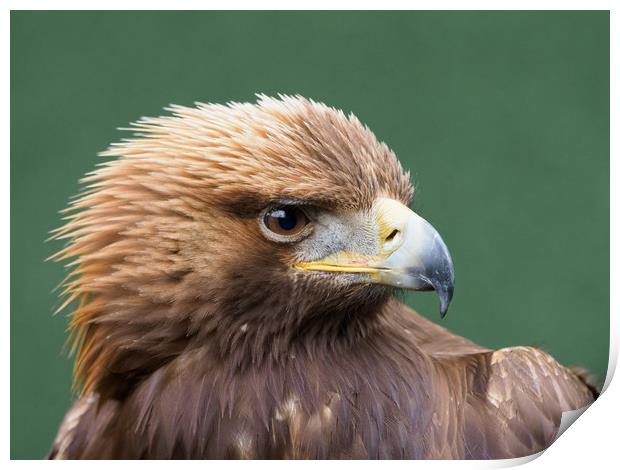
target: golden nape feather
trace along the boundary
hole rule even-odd
[[[101,155],[112,157],[83,179],[85,187],[66,211],[66,223],[52,235],[68,244],[52,258],[66,263],[71,272],[64,282],[62,309],[70,309],[70,337],[75,353],[75,385],[81,394],[66,416],[49,456],[56,459],[153,458],[504,458],[527,455],[545,449],[555,438],[563,412],[589,405],[597,394],[581,373],[565,368],[535,348],[513,348],[495,351],[480,347],[421,317],[393,298],[395,289],[434,290],[439,296],[442,316],[447,311],[453,292],[454,273],[448,248],[432,225],[408,208],[414,189],[394,153],[354,116],[301,97],[281,96],[277,99],[259,95],[257,103],[199,104],[195,107],[170,106],[170,116],[142,119],[130,128],[135,136],[111,147]]]

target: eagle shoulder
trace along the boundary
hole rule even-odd
[[[505,458],[525,456],[541,451],[550,446],[557,436],[563,412],[579,409],[591,404],[595,398],[590,385],[571,369],[561,365],[548,354],[534,347],[513,347],[497,350],[482,356],[473,393],[468,405],[465,441],[471,458]]]

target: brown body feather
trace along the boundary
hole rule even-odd
[[[133,129],[144,134],[110,149],[105,155],[118,156],[85,179],[89,185],[72,206],[68,222],[55,235],[71,241],[55,258],[72,260],[73,271],[66,283],[66,305],[80,301],[71,318],[72,336],[77,345],[76,382],[83,392],[61,426],[50,456],[54,458],[501,458],[529,455],[551,444],[563,412],[588,405],[594,396],[582,379],[537,349],[522,347],[490,352],[420,317],[392,298],[389,287],[341,284],[291,271],[294,252],[262,238],[254,218],[271,200],[299,200],[329,210],[368,210],[377,197],[389,197],[408,203],[413,190],[394,154],[354,117],[300,98],[260,99],[258,104],[202,105],[196,108],[173,107],[174,117],[141,120]]]

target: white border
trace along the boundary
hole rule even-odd
[[[160,10],[241,9],[358,9],[402,9],[435,10],[461,9],[472,10],[559,10],[611,10],[611,84],[618,83],[618,30],[620,26],[617,15],[619,10],[613,8],[614,1],[550,1],[546,0],[502,1],[440,1],[434,2],[385,0],[380,3],[363,0],[353,1],[318,0],[295,3],[269,0],[254,3],[246,1],[232,0],[217,3],[193,0],[177,0],[171,3],[158,0],[57,1],[52,5],[45,2],[29,0],[22,1],[8,0],[1,21],[3,63],[8,65],[10,54],[10,10],[60,10],[67,9],[104,10],[108,9],[125,10],[154,9]],[[538,458],[528,458],[503,461],[442,461],[390,462],[379,465],[424,468],[496,468],[513,466],[530,462],[528,467],[544,469],[559,467],[566,468],[608,468],[618,461],[618,435],[616,431],[616,421],[619,416],[620,386],[611,380],[616,367],[618,351],[619,303],[612,289],[611,302],[611,333],[609,366],[604,393],[579,419],[579,424],[570,428]],[[0,429],[0,436],[6,461],[10,454],[10,394],[8,385],[10,352],[10,304],[9,300],[10,272],[10,232],[8,228],[10,217],[10,99],[8,67],[1,76],[4,83],[2,127],[4,135],[5,157],[1,159],[3,184],[1,189],[4,219],[1,235],[4,255],[1,287],[4,325],[1,347],[4,358],[2,376],[5,380],[0,389],[3,406],[2,421],[4,425]],[[611,152],[610,173],[611,193],[610,235],[611,239],[611,287],[620,285],[617,272],[618,250],[614,242],[618,239],[618,189],[612,182],[618,182],[618,93],[611,87],[611,128],[617,131],[611,134]],[[308,468],[317,464],[313,462],[203,462],[178,463],[196,468],[206,465],[219,467],[244,466],[259,468],[294,465]],[[321,462],[321,466],[351,466],[367,468],[379,464],[367,461],[349,462]],[[10,461],[11,467],[21,468],[46,464],[36,461]],[[147,465],[162,469],[170,466],[168,462],[150,461]],[[125,467],[146,465],[139,462],[114,462],[115,466]],[[91,461],[88,465],[99,469],[110,464],[103,461]],[[51,465],[84,466],[79,461]]]

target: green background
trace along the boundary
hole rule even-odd
[[[58,212],[79,189],[78,179],[99,161],[95,154],[123,136],[117,129],[144,115],[158,115],[168,103],[253,101],[255,92],[301,94],[354,113],[397,152],[418,187],[414,207],[436,226],[450,247],[456,270],[455,300],[443,325],[488,347],[539,344],[563,363],[585,365],[602,381],[606,373],[609,337],[609,14],[605,12],[215,13],[207,12],[13,12],[11,16],[11,457],[39,458],[45,455],[70,401],[70,362],[62,351],[67,318],[51,315],[57,300],[51,290],[63,279],[63,267],[43,260],[61,246],[45,241],[48,231],[61,224]],[[407,303],[438,322],[436,297],[431,294],[407,295]]]

